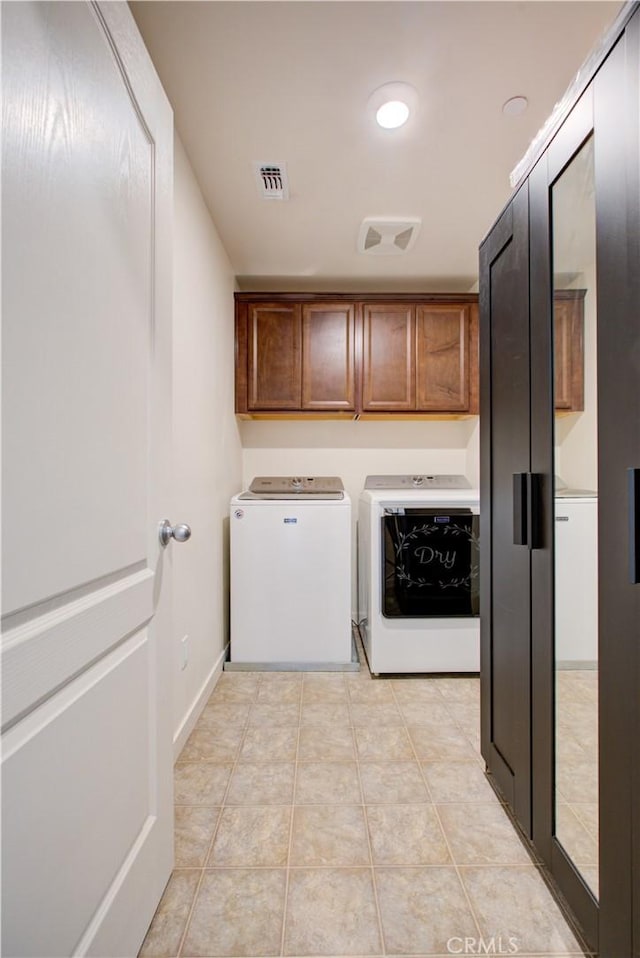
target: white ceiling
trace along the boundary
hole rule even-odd
[[[290,0],[283,2],[203,2],[148,0],[130,5],[175,112],[176,125],[242,289],[467,291],[477,279],[477,247],[510,195],[509,174],[621,6],[620,2],[482,2]],[[360,221],[369,216],[422,218],[422,229],[413,248],[404,255],[371,257],[356,251]],[[396,131],[380,131],[366,107],[370,96],[382,83],[399,80],[411,83],[419,93],[419,107],[405,127]],[[286,162],[290,184],[289,201],[262,200],[255,179],[254,162]],[[530,108],[519,118],[504,117],[501,104],[514,95],[528,96]]]

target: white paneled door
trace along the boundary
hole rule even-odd
[[[3,147],[2,152],[3,395],[2,954],[8,956],[100,955],[115,958],[136,955],[172,865],[171,720],[169,658],[171,550],[160,548],[157,523],[168,514],[170,453],[172,113],[125,3],[23,2],[2,4]]]

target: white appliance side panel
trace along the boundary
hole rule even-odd
[[[231,514],[231,662],[348,663],[351,659],[351,523],[349,502],[296,503],[277,501],[233,501]]]
[[[361,527],[360,540],[361,553],[359,557],[360,593],[362,606],[359,610],[359,620],[360,632],[369,665],[374,672],[372,664],[374,653],[372,646],[372,624],[380,614],[380,509],[365,490],[359,501],[359,518]]]
[[[555,640],[556,644],[556,662],[567,665],[593,663],[598,661],[598,579],[597,556],[597,498],[574,499],[560,498],[556,501],[555,544],[556,624]]]
[[[369,504],[361,500],[359,504],[359,509],[357,531],[358,553],[357,557],[358,567],[358,624],[366,623],[369,615],[370,597],[371,555],[370,550],[371,546],[370,517],[371,510]]]

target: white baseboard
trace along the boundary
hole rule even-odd
[[[195,726],[218,680],[228,653],[228,643],[220,654],[179,727],[174,735],[173,744],[173,760],[176,761],[188,738]]]
[[[555,666],[557,670],[566,671],[576,670],[585,671],[592,671],[598,669],[598,660],[573,660],[556,660]]]

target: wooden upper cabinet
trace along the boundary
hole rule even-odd
[[[295,410],[300,408],[302,395],[301,356],[301,309],[298,304],[250,304],[248,311],[248,410]]]
[[[478,413],[478,308],[476,295],[431,294],[411,295],[286,293],[274,294],[236,293],[236,413],[246,416],[350,417],[467,415]]]
[[[416,407],[415,388],[415,306],[402,304],[374,304],[364,303],[363,308],[363,390],[362,411],[414,411]]]
[[[558,291],[554,292],[554,383],[555,409],[561,412],[584,411],[584,305],[585,289]]]
[[[364,337],[363,360],[363,412],[386,411],[406,411],[442,413],[478,413],[478,333],[476,304],[419,303],[415,305],[393,305],[365,304],[363,323]]]
[[[356,411],[355,364],[355,306],[351,304],[306,304],[302,306],[302,410],[335,410]]]

